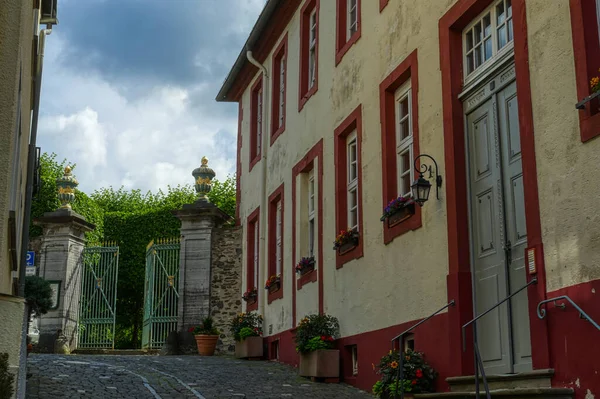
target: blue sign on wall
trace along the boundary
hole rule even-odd
[[[34,266],[35,264],[35,252],[33,251],[27,251],[26,260],[26,266]]]

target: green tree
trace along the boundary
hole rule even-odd
[[[29,308],[30,316],[33,312],[36,316],[46,314],[52,305],[52,290],[49,282],[42,278],[37,276],[27,276],[25,280],[25,298]]]
[[[9,357],[7,353],[0,353],[0,399],[9,399],[12,397],[14,390],[13,385],[15,376],[10,372],[8,365],[8,357]]]

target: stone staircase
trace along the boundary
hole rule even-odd
[[[573,399],[574,391],[569,388],[551,388],[551,379],[554,373],[553,369],[545,369],[515,374],[495,375],[488,375],[487,378],[491,396],[495,398],[510,399]],[[476,396],[475,391],[475,376],[448,377],[446,380],[450,386],[450,392],[426,394],[415,394],[414,399],[454,399],[473,398]],[[486,399],[486,392],[483,384],[483,380],[480,375],[479,391],[482,399]]]

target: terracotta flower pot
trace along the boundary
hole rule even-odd
[[[215,351],[219,336],[217,335],[195,335],[195,339],[197,344],[198,349],[198,353],[202,356],[213,356]]]
[[[261,358],[263,355],[263,338],[259,336],[249,337],[244,340],[240,342],[236,342],[235,347],[235,358]]]
[[[321,378],[339,378],[339,350],[320,349],[315,351],[304,354],[301,354],[300,358],[299,373],[300,376]]]

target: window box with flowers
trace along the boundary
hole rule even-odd
[[[335,349],[335,338],[339,333],[339,322],[334,316],[324,315],[310,315],[303,318],[300,322],[295,334],[296,350],[300,355],[299,374],[301,376],[308,377],[334,379],[339,379],[339,361],[340,357],[339,350]]]
[[[600,110],[600,103],[598,99],[600,95],[600,76],[596,76],[591,78],[590,83],[590,89],[591,93],[589,97],[587,98],[590,102],[591,100],[591,106],[595,106],[599,112]],[[600,68],[598,71],[600,72]],[[584,101],[586,100],[585,98]]]
[[[380,377],[380,379],[373,387],[373,393],[378,397],[384,399],[389,399],[394,398],[394,394],[400,397],[401,390],[405,393],[405,397],[420,393],[430,393],[435,391],[435,380],[438,373],[425,362],[423,353],[417,352],[409,349],[403,354],[403,371],[402,380],[400,380],[400,353],[397,351],[391,351],[383,357],[378,365],[373,364],[373,368]]]
[[[408,219],[415,214],[415,203],[412,199],[401,196],[397,198],[390,201],[384,209],[382,217],[379,219],[383,222],[387,222],[388,227],[392,227]]]
[[[277,275],[273,275],[268,278],[265,284],[265,288],[269,293],[273,293],[279,290],[281,285],[281,275],[279,274]]]
[[[333,249],[337,251],[340,256],[354,249],[358,245],[359,241],[359,232],[355,230],[350,229],[340,231],[340,232],[336,238]]]
[[[312,257],[303,257],[296,266],[295,269],[298,274],[302,276],[314,270],[315,264],[315,258],[311,256]]]
[[[236,342],[235,347],[235,356],[238,358],[262,358],[263,354],[263,346],[262,329],[263,317],[255,312],[247,312],[245,313],[240,313],[231,320],[230,330],[232,333]]]
[[[242,299],[250,305],[256,303],[258,295],[257,287],[253,287],[255,288],[249,289],[242,295]]]

